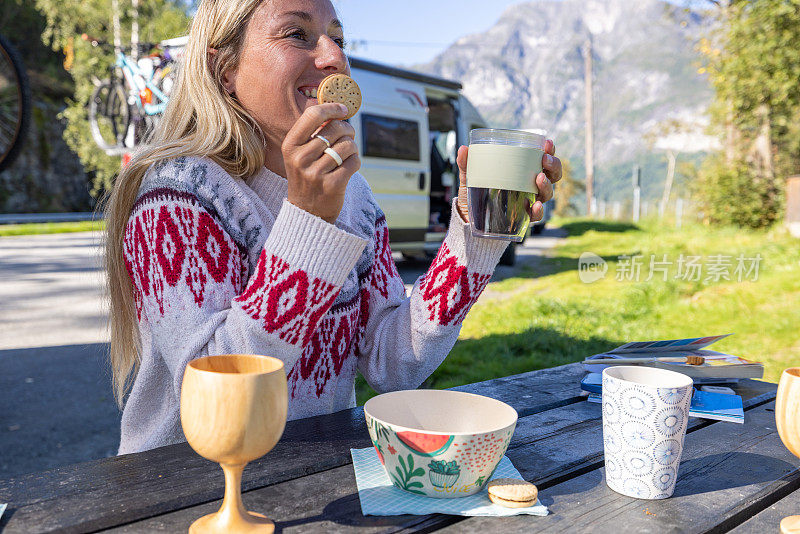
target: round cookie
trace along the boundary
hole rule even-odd
[[[487,486],[489,498],[495,503],[506,507],[515,508],[519,508],[532,506],[537,502],[538,490],[535,485],[523,480],[508,478],[492,480]]]
[[[322,104],[327,103],[341,103],[347,106],[349,112],[344,119],[348,119],[354,116],[360,107],[362,102],[362,97],[360,89],[356,82],[350,77],[344,74],[331,74],[320,82],[317,92],[318,103]]]

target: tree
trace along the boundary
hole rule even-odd
[[[754,141],[762,134],[765,125],[769,127],[769,142],[774,144],[775,160],[775,171],[783,175],[800,171],[800,132],[797,119],[800,111],[800,48],[796,47],[800,39],[800,0],[753,0],[734,4],[731,8],[725,51],[713,62],[712,81],[718,96],[731,102],[736,126],[743,132],[744,153],[750,152]]]
[[[713,222],[747,221],[747,225],[766,226],[781,218],[783,183],[786,176],[800,172],[800,83],[800,50],[795,44],[800,41],[800,0],[741,0],[727,6],[724,24],[720,26],[722,48],[710,47],[706,50],[707,70],[716,93],[711,118],[718,126],[730,121],[737,134],[732,158],[727,156],[721,163],[717,158],[704,167],[700,175],[701,187],[698,194]],[[728,207],[712,206],[713,201],[730,203]],[[727,187],[728,191],[712,191],[713,187]],[[753,189],[758,193],[754,197],[745,189]],[[745,213],[755,209],[757,216]]]
[[[584,182],[574,178],[572,174],[571,166],[568,160],[562,158],[562,177],[556,186],[557,190],[554,195],[555,199],[555,214],[558,216],[571,216],[578,215],[579,211],[577,207],[573,202],[575,196],[585,192],[586,187]]]
[[[111,2],[107,0],[36,0],[36,7],[46,19],[46,28],[41,39],[55,50],[69,49],[74,55],[70,72],[74,81],[74,92],[61,115],[68,121],[64,136],[69,147],[78,154],[84,166],[92,175],[92,195],[98,197],[109,188],[120,166],[120,158],[108,156],[95,145],[89,130],[87,106],[96,82],[108,77],[109,69],[114,63],[113,53],[94,47],[79,38],[83,33],[112,44],[113,36]],[[189,19],[181,0],[140,0],[138,10],[140,42],[154,43],[167,38],[183,35],[187,31]],[[122,44],[130,43],[131,19],[130,0],[119,0]]]
[[[686,129],[684,124],[675,118],[660,122],[649,131],[645,133],[644,139],[651,150],[655,148],[660,139],[664,138],[676,133],[681,133]],[[677,156],[676,151],[672,146],[667,145],[663,147],[659,147],[665,150],[668,165],[666,178],[664,184],[664,188],[661,201],[659,205],[659,218],[663,217],[664,211],[669,200],[674,177]]]
[[[40,34],[45,26],[44,17],[36,10],[34,6],[23,0],[7,0],[0,3],[0,26],[3,36],[11,41],[17,48],[29,73],[35,73],[30,77],[35,99],[60,100],[72,92],[72,80],[62,67],[63,57],[38,41],[31,41],[30,36]]]

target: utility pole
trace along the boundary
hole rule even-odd
[[[593,76],[592,53],[592,40],[591,33],[589,33],[584,46],[585,88],[585,155],[587,210],[587,215],[593,216],[593,206],[592,201],[594,194],[594,172],[593,149]]]
[[[674,177],[676,162],[676,157],[675,152],[671,149],[667,149],[668,165],[668,169],[661,201],[659,207],[659,218],[663,218],[666,208],[668,204]]]
[[[634,165],[632,176],[633,188],[633,197],[632,216],[633,222],[638,222],[640,218],[641,183],[641,170],[639,165]]]

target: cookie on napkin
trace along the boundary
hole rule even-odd
[[[537,502],[538,490],[534,484],[523,480],[509,478],[493,479],[487,486],[489,498],[495,503],[510,508],[521,508],[533,506]]]

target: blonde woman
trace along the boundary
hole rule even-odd
[[[120,403],[129,390],[122,417],[121,455],[184,440],[178,418],[182,374],[188,361],[207,354],[260,353],[283,359],[289,384],[289,418],[299,418],[354,407],[354,380],[357,368],[377,391],[418,387],[443,360],[455,342],[463,319],[488,281],[506,243],[470,236],[463,183],[468,148],[459,151],[462,186],[446,239],[428,272],[417,281],[409,299],[392,260],[385,219],[362,175],[353,132],[339,104],[320,104],[305,94],[330,73],[349,73],[342,27],[329,0],[204,0],[195,14],[182,67],[168,109],[150,144],[139,151],[119,176],[107,209],[107,264],[111,306],[111,355],[115,392]],[[561,165],[548,141],[544,172],[536,178],[544,202],[553,195],[550,183],[560,179]],[[542,203],[530,207],[535,221],[542,217]],[[324,151],[329,143],[342,162]]]

